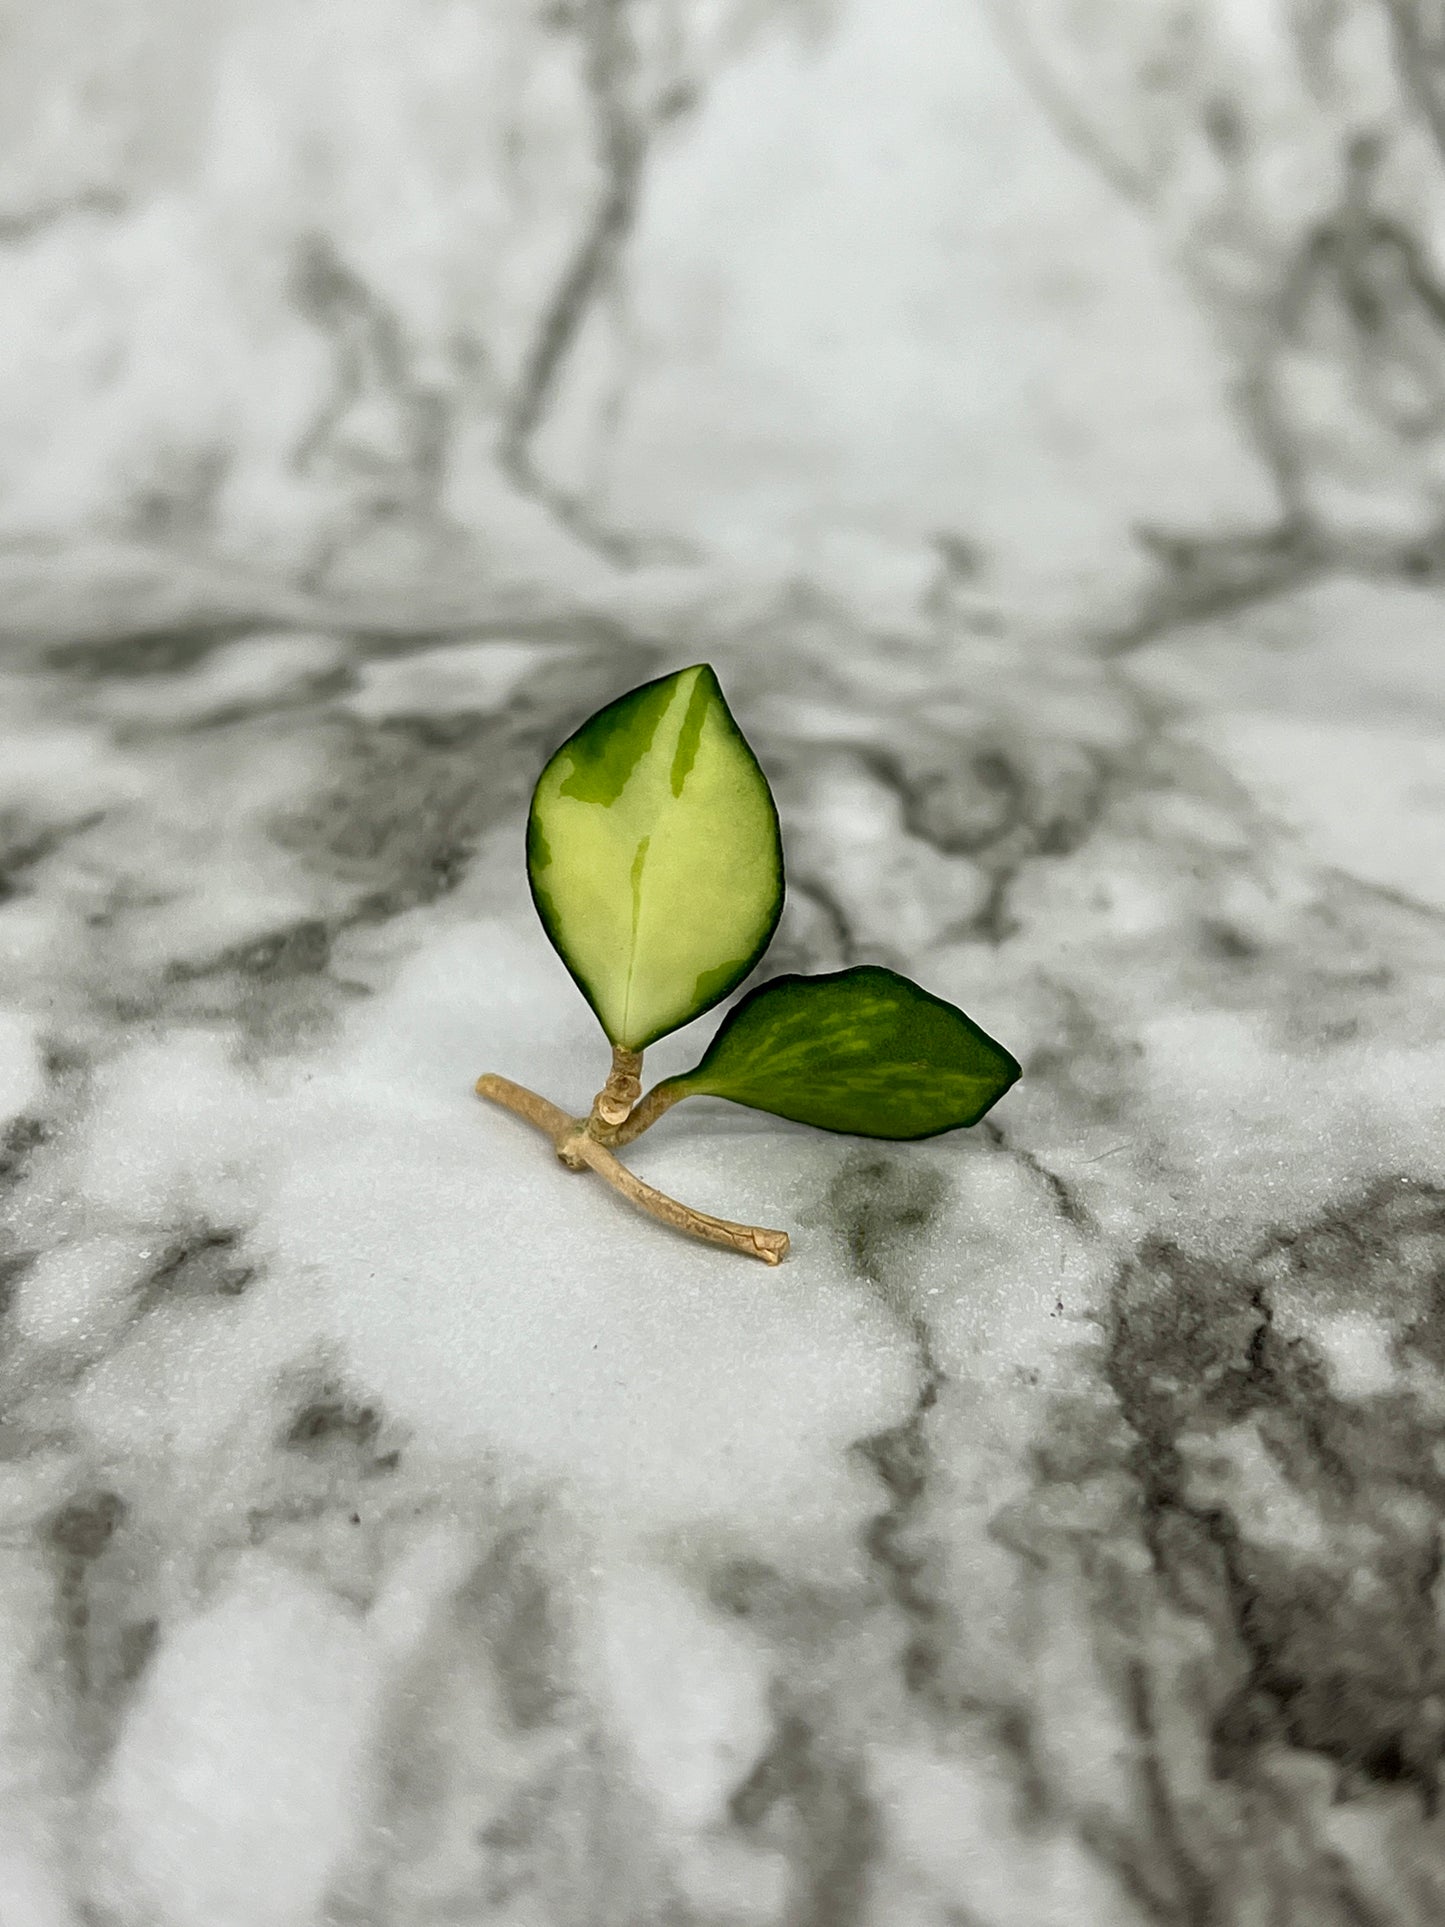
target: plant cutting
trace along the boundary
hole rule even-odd
[[[536,1093],[492,1072],[478,1078],[476,1092],[541,1129],[570,1170],[590,1169],[648,1214],[691,1235],[777,1264],[789,1249],[788,1233],[715,1218],[672,1199],[639,1180],[615,1155],[685,1097],[712,1096],[825,1130],[893,1140],[921,1139],[977,1123],[1021,1074],[1017,1060],[961,1011],[892,970],[870,964],[814,976],[783,974],[752,989],[729,1011],[697,1065],[642,1092],[643,1051],[725,999],[755,967],[776,931],[785,896],[779,818],[766,777],[730,711],[712,667],[700,663],[642,685],[598,711],[546,763],[531,799],[526,838],[527,877],[542,927],[594,1012],[612,1048],[612,1069],[586,1117],[575,1117]]]

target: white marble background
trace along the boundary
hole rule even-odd
[[[0,1924],[19,1927],[1428,1927],[1445,1916],[1445,1179],[1445,674],[1445,26],[1419,0],[6,0],[0,37]],[[1026,1077],[980,1130],[912,1147],[864,1144],[690,1103],[636,1148],[637,1169],[704,1208],[791,1228],[795,1253],[777,1273],[677,1240],[553,1164],[541,1142],[470,1095],[488,1067],[584,1107],[606,1053],[526,902],[520,816],[540,759],[586,712],[648,674],[707,656],[775,781],[789,854],[790,908],[767,969],[888,961],[962,1004],[1022,1058]]]

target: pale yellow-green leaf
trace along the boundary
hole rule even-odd
[[[710,1008],[743,980],[769,942],[783,904],[783,871],[778,819],[766,779],[727,706],[713,670],[704,663],[644,685],[595,714],[549,760],[534,791],[528,827],[528,877],[543,926],[614,1044],[640,1049]]]

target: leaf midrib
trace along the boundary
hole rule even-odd
[[[630,948],[623,1002],[623,1029],[625,1034],[631,1034],[631,997],[638,952],[638,936],[640,921],[643,871],[651,838],[649,833],[640,839],[631,869],[631,884],[632,906]]]
[[[684,703],[681,685],[659,723],[664,729],[681,710],[667,763],[669,771],[669,786],[675,799],[679,796],[695,761],[704,718],[697,710],[705,712],[708,692],[703,684],[701,669],[696,669]],[[631,1001],[639,948],[639,934],[645,864],[652,836],[650,832],[641,838],[634,856],[630,876],[632,901],[629,955],[623,998],[622,1029],[626,1037],[632,1033]],[[696,726],[684,761],[684,738],[695,721]],[[645,766],[645,759],[639,759],[639,763],[630,776],[629,782],[637,780],[637,770]]]

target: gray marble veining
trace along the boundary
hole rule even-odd
[[[0,1923],[32,1927],[1429,1927],[1445,1913],[1441,1531],[1445,1484],[1445,700],[1435,478],[1434,45],[1423,8],[1148,6],[705,8],[237,4],[100,11],[84,36],[22,9],[0,65],[16,106],[0,165],[8,442],[0,497]],[[488,1068],[585,1107],[606,1051],[527,901],[520,821],[543,755],[595,706],[647,675],[709,658],[778,793],[791,894],[767,970],[891,963],[964,1006],[1022,1057],[1026,1076],[979,1130],[907,1147],[836,1138],[696,1101],[634,1147],[639,1172],[704,1208],[791,1229],[794,1255],[776,1272],[679,1240],[557,1167],[537,1138],[471,1095]],[[648,1061],[680,1065],[710,1020]]]

